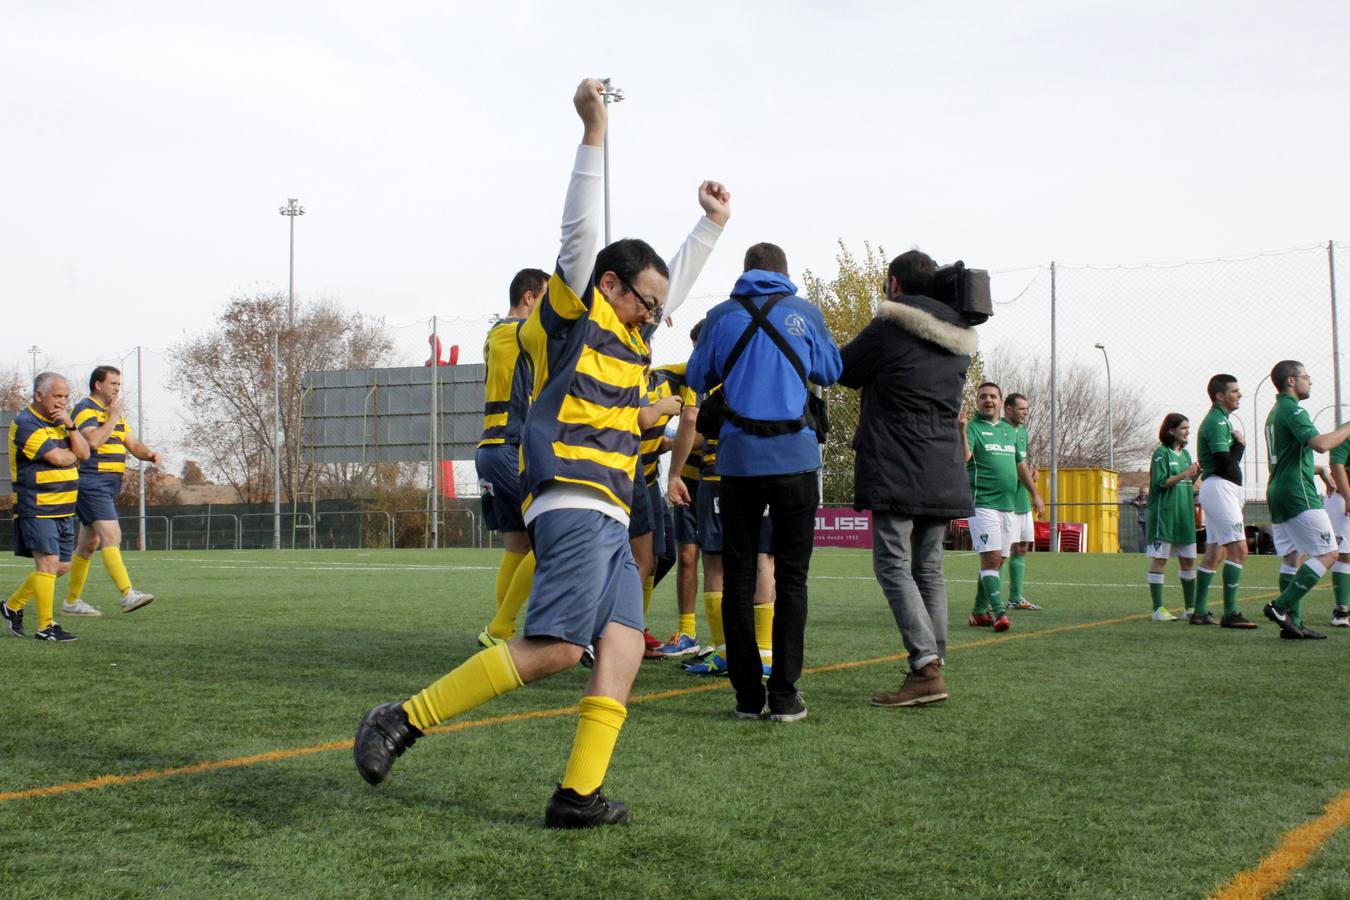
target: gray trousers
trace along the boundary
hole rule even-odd
[[[911,671],[918,671],[932,661],[945,659],[948,621],[947,599],[943,573],[943,541],[948,522],[942,519],[905,517],[873,512],[873,557],[874,573],[890,605],[907,651]]]

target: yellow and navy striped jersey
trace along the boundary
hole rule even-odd
[[[53,466],[42,457],[54,449],[70,449],[70,441],[65,427],[43,416],[31,405],[16,416],[9,429],[8,453],[13,495],[13,513],[16,518],[63,518],[74,514],[78,491],[79,469],[75,463],[65,466]]]
[[[522,433],[523,510],[527,510],[545,486],[556,481],[591,487],[622,508],[625,514],[631,513],[632,492],[637,475],[640,443],[638,416],[650,355],[638,328],[625,325],[593,283],[588,283],[581,298],[567,284],[562,273],[555,271],[544,294],[520,329],[521,346],[531,359],[533,374],[532,400]]]
[[[112,431],[102,445],[95,447],[91,444],[90,457],[79,464],[79,471],[82,478],[101,478],[120,481],[125,471],[127,453],[126,440],[131,434],[125,418],[119,417]],[[108,409],[91,395],[79,402],[74,409],[72,420],[77,428],[83,431],[97,429],[109,420]]]
[[[705,437],[702,453],[700,476],[703,481],[721,481],[716,471],[716,462],[718,439]],[[708,395],[721,389],[721,384],[715,386],[707,393],[699,396],[700,405]],[[691,461],[693,457],[691,453]]]
[[[648,380],[648,403],[654,403],[667,396],[679,396],[683,404],[695,404],[696,394],[684,383],[685,363],[658,367],[651,370]],[[666,426],[671,417],[665,416],[659,419],[649,428],[642,432],[641,455],[645,482],[649,487],[657,482],[659,471],[659,459]]]
[[[528,372],[529,357],[521,352],[519,330],[525,320],[520,318],[503,318],[490,329],[485,341],[484,356],[486,367],[484,419],[479,447],[495,444],[519,444],[523,418],[529,402],[530,380]]]

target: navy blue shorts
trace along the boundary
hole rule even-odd
[[[628,532],[630,538],[637,538],[652,533],[654,528],[650,495],[642,481],[634,481]]]
[[[678,552],[675,537],[672,507],[666,500],[663,492],[658,485],[653,485],[650,489],[653,506],[661,511],[658,517],[659,526],[654,533],[654,553],[657,558],[673,561],[678,558]]]
[[[85,525],[91,525],[97,521],[118,521],[118,516],[115,505],[115,499],[121,488],[120,480],[98,477],[80,479],[76,504],[76,514],[80,522]]]
[[[32,557],[34,552],[57,556],[61,562],[69,562],[72,558],[75,542],[75,519],[72,515],[58,518],[25,518],[15,519],[15,541],[14,552],[16,556]]]
[[[642,585],[624,527],[616,520],[594,509],[558,509],[540,513],[529,525],[530,539],[536,556],[536,568],[522,632],[525,637],[555,637],[579,646],[594,645],[611,621],[642,631],[644,625]]]
[[[720,480],[701,482],[697,501],[699,545],[703,553],[719,554],[723,553],[723,540],[722,523],[720,515]],[[762,517],[757,552],[763,554],[773,554],[773,546],[771,522],[767,515]]]
[[[670,505],[673,519],[673,527],[675,540],[679,544],[698,544],[698,526],[697,499],[700,481],[686,479],[684,482],[692,500],[689,506],[678,506]]]
[[[486,527],[498,533],[526,531],[521,509],[523,499],[521,495],[519,467],[519,447],[509,444],[496,444],[479,447],[475,454],[475,465],[480,486],[482,515]]]

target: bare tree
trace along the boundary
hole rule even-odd
[[[1106,383],[1099,367],[1076,361],[1060,368],[1057,390],[1057,416],[1059,465],[1063,468],[1106,467],[1110,453]],[[1028,441],[1030,458],[1037,466],[1049,465],[1050,421],[1050,367],[1044,358],[1018,355],[1005,345],[1000,345],[984,357],[984,374],[990,380],[1000,384],[1006,394],[1016,392],[1027,396],[1031,406]],[[1124,471],[1144,465],[1155,445],[1154,424],[1148,421],[1140,392],[1136,386],[1118,381],[1112,386],[1112,427],[1116,468]]]
[[[32,401],[32,383],[20,373],[17,369],[0,370],[0,409],[9,412],[14,412],[22,409]]]
[[[334,303],[297,304],[294,328],[287,328],[287,298],[285,292],[275,291],[232,296],[210,331],[189,338],[170,349],[171,388],[191,411],[183,442],[184,449],[198,458],[203,469],[234,488],[243,502],[256,502],[269,498],[272,490],[274,334],[279,342],[281,395],[282,497],[293,500],[292,491],[317,480],[318,470],[301,459],[299,417],[302,373],[321,369],[374,367],[387,364],[394,347],[382,320],[344,311]]]

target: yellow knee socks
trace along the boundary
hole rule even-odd
[[[704,599],[705,615],[707,619],[714,646],[721,649],[725,644],[725,639],[722,618],[722,601],[723,595],[721,591],[704,593]]]
[[[132,589],[132,583],[122,559],[120,548],[116,547],[108,547],[101,551],[105,567],[119,592],[124,596]]]
[[[488,634],[502,640],[507,640],[514,636],[518,617],[527,600],[532,586],[535,569],[535,555],[531,552],[519,558],[509,585],[493,619],[487,627]]]
[[[56,574],[36,572],[33,577],[35,579],[32,586],[38,613],[38,630],[44,630],[54,622],[53,614],[55,591],[57,577]]]
[[[525,554],[521,554],[510,551],[504,551],[496,578],[495,589],[495,608],[499,609],[504,601],[514,574],[517,568],[525,558]]]
[[[81,598],[91,563],[91,559],[75,554],[72,558],[68,581],[67,602],[72,602]]]
[[[693,638],[697,637],[696,630],[696,614],[692,613],[679,613],[678,624],[678,632]]]
[[[413,725],[424,731],[496,697],[523,686],[507,645],[501,644],[475,654],[457,668],[406,701],[403,707]]]
[[[763,665],[772,667],[773,657],[773,645],[772,641],[773,629],[774,607],[772,603],[754,606],[755,628],[756,640]]]
[[[573,746],[561,784],[562,788],[568,788],[582,795],[590,794],[599,788],[603,783],[616,742],[626,717],[626,708],[616,700],[603,696],[584,696],[579,703],[579,722]]]
[[[7,604],[8,608],[14,611],[22,610],[35,595],[34,588],[38,573],[34,572],[30,574],[15,592],[8,597]]]
[[[649,575],[643,579],[642,587],[643,591],[643,603],[644,625],[648,624],[649,610],[654,589],[654,575]]]

